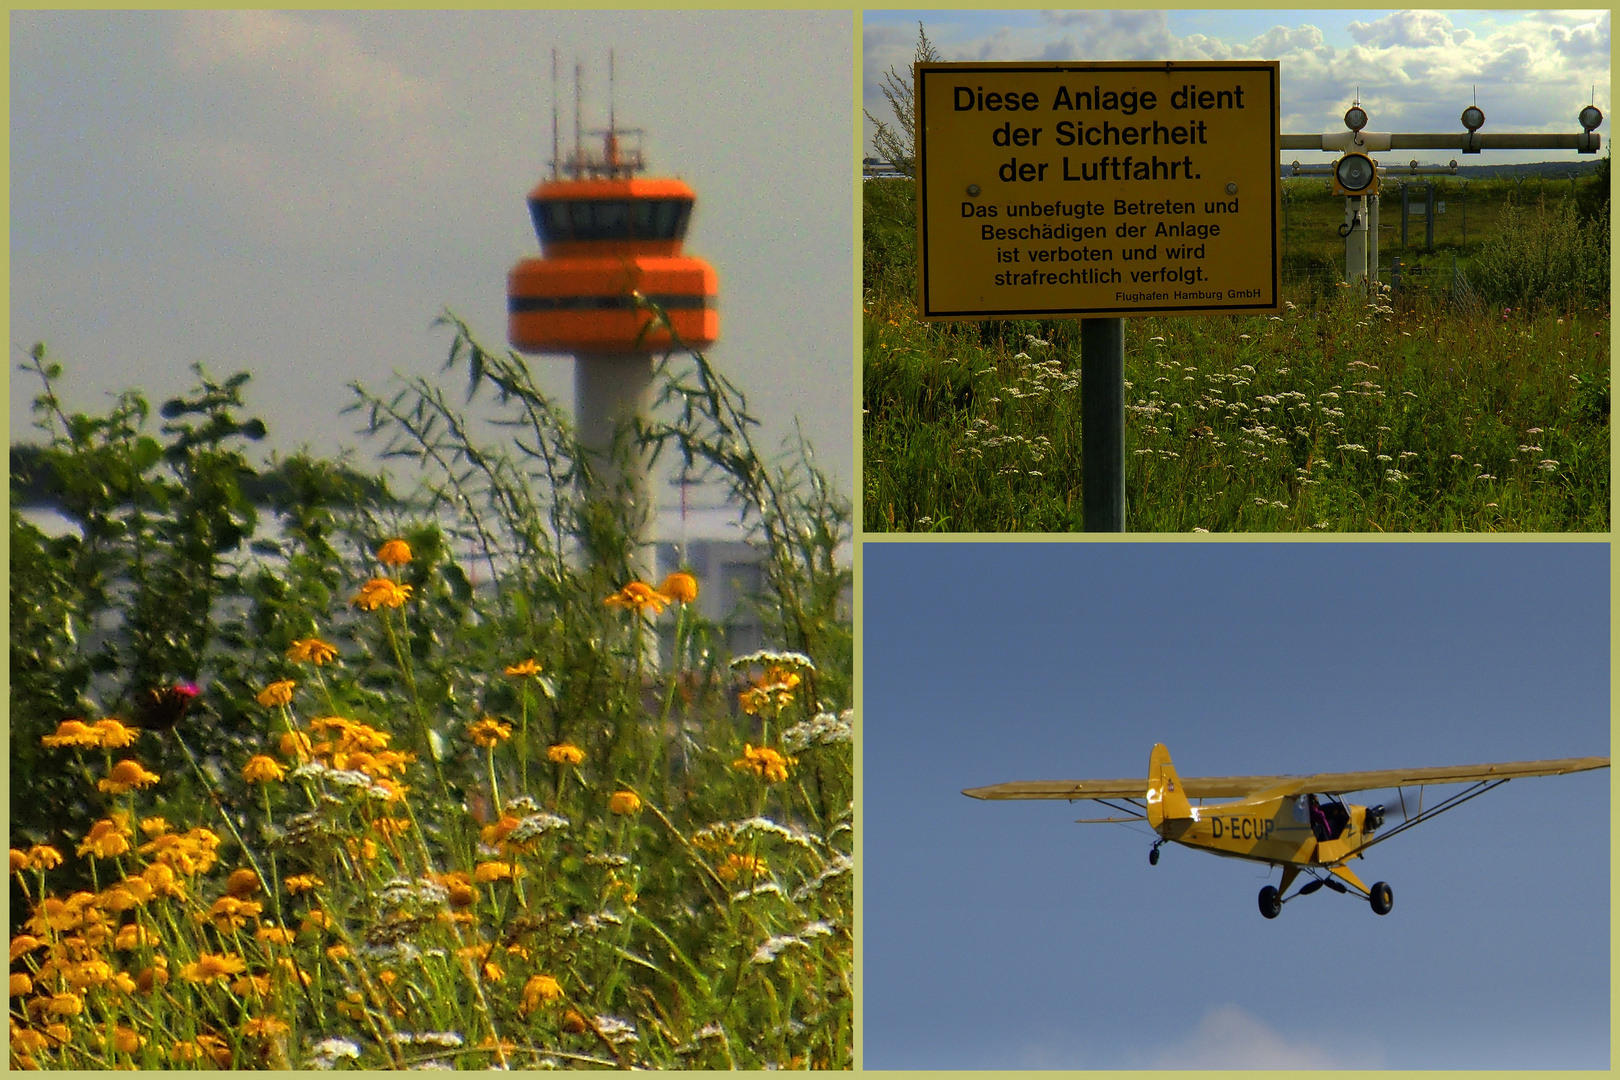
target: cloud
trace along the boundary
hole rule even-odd
[[[1380,1067],[1376,1062],[1345,1060],[1310,1040],[1286,1038],[1243,1009],[1229,1003],[1211,1009],[1191,1032],[1181,1039],[1152,1053],[1146,1061],[1146,1067],[1162,1069],[1315,1069]],[[1308,1013],[1291,1007],[1289,1014],[1300,1018]]]
[[[1406,10],[1393,13],[1370,23],[1351,22],[1348,28],[1352,36],[1361,44],[1382,47],[1402,46],[1421,47],[1442,47],[1452,44],[1452,29],[1449,19],[1439,12]]]
[[[351,30],[306,16],[280,11],[189,11],[182,16],[182,31],[176,59],[191,70],[212,72],[268,90],[284,104],[292,102],[368,121],[404,121],[419,117],[439,99],[439,92],[432,82],[413,76],[385,59],[370,53]]]
[[[1452,14],[1442,11],[1400,11],[1374,20],[1352,22],[1337,47],[1312,22],[1274,26],[1259,35],[1173,34],[1164,11],[1045,11],[1035,24],[1015,24],[987,32],[949,23],[925,27],[947,60],[1079,59],[1279,60],[1282,74],[1282,120],[1284,131],[1341,131],[1341,115],[1358,93],[1376,131],[1462,131],[1456,117],[1475,97],[1489,117],[1486,131],[1574,131],[1576,112],[1596,93],[1596,104],[1608,111],[1610,16],[1608,11],[1504,12],[1473,30],[1456,25]],[[887,118],[887,107],[875,94],[874,74],[894,62],[905,71],[916,39],[915,31],[867,25],[866,101],[875,114]],[[880,64],[870,49],[887,50]]]
[[[205,195],[223,219],[251,229],[251,242],[287,246],[353,245],[359,232],[377,235],[391,229],[428,188],[446,182],[454,160],[452,108],[440,83],[411,71],[366,44],[351,29],[309,13],[246,11],[195,11],[182,14],[173,48],[174,72],[205,105],[193,125],[163,148],[168,171]]]
[[[1070,10],[1042,12],[1043,20],[1050,26],[1062,29],[1063,35],[1059,40],[1048,45],[1040,59],[1048,60],[1094,59],[1123,60],[1150,59],[1164,55],[1174,42],[1168,28],[1167,14],[1162,11],[1123,11]]]

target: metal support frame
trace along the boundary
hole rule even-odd
[[[1379,279],[1378,227],[1379,219],[1379,195],[1346,197],[1345,221],[1346,260],[1345,281],[1353,285],[1365,278],[1369,278],[1376,283]]]

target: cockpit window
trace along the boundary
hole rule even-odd
[[[631,200],[531,200],[530,207],[536,230],[542,243],[559,242],[640,239],[677,240],[684,237],[693,203],[691,199],[670,198]]]
[[[1330,795],[1319,797],[1315,795],[1306,796],[1310,823],[1317,840],[1324,841],[1338,839],[1344,831],[1349,821],[1349,811],[1340,800]]]

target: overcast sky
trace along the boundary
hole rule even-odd
[[[563,57],[563,130],[572,131],[572,60],[586,65],[585,126],[606,124],[609,46],[616,49],[618,122],[642,129],[652,175],[682,176],[699,196],[686,248],[718,269],[722,336],[709,355],[744,391],[767,427],[761,447],[774,451],[796,417],[846,491],[852,480],[852,12],[86,12],[11,13],[11,339],[13,365],[39,339],[66,364],[69,404],[100,409],[103,392],[139,385],[157,401],[190,385],[189,363],[202,359],[216,374],[251,369],[250,398],[284,451],[305,443],[322,453],[359,442],[339,412],[350,379],[384,390],[393,371],[429,375],[442,365],[450,338],[427,327],[445,306],[462,315],[489,346],[505,345],[506,271],[539,248],[523,200],[544,172],[551,146],[551,48]],[[571,361],[549,357],[532,362],[552,393],[572,405]],[[34,385],[12,380],[12,437],[26,433]]]
[[[1606,116],[1599,131],[1607,145],[1609,131],[1610,15],[1608,11],[1220,10],[1130,10],[866,12],[863,21],[863,104],[872,115],[892,124],[892,113],[878,88],[891,65],[908,80],[920,22],[945,61],[1084,60],[1190,60],[1273,59],[1281,62],[1281,121],[1283,132],[1309,134],[1344,131],[1342,117],[1358,91],[1372,131],[1464,133],[1458,117],[1475,95],[1488,120],[1482,132],[1578,132],[1577,113],[1593,100]],[[1479,156],[1418,151],[1418,160],[1486,164],[1575,159],[1572,151],[1482,152]],[[1282,160],[1329,161],[1321,152],[1286,151]],[[868,154],[872,124],[865,123]]]
[[[1152,743],[1165,741],[1181,776],[1303,773],[1609,755],[1609,545],[1572,543],[1123,543],[868,543],[863,547],[862,856],[863,1057],[867,1068],[1608,1068],[1610,1063],[1610,771],[1516,780],[1376,848],[1352,868],[1365,881],[1392,884],[1394,911],[1379,918],[1365,901],[1324,891],[1288,904],[1274,922],[1260,916],[1255,897],[1276,872],[1171,844],[1151,867],[1146,825],[1078,825],[1098,804],[967,799],[960,789],[1014,780],[1145,777]]]

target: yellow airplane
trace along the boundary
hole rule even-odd
[[[1262,915],[1275,919],[1286,901],[1326,888],[1367,898],[1375,914],[1388,914],[1394,901],[1391,887],[1381,880],[1368,888],[1346,864],[1371,847],[1514,778],[1563,774],[1609,767],[1607,756],[1480,765],[1289,776],[1256,776],[1179,778],[1164,744],[1154,744],[1147,779],[1012,782],[964,790],[964,794],[978,799],[1092,799],[1129,816],[1078,820],[1082,823],[1147,822],[1159,836],[1150,849],[1149,862],[1157,865],[1162,844],[1173,842],[1219,855],[1262,862],[1283,868],[1280,885],[1261,888],[1258,900]],[[1338,797],[1349,792],[1418,787],[1417,808],[1409,813],[1404,792],[1397,791],[1403,822],[1374,839],[1372,834],[1382,827],[1387,807],[1348,805]],[[1471,785],[1425,810],[1422,806],[1423,786],[1461,783]],[[1302,873],[1312,878],[1292,896],[1284,895]],[[1240,801],[1203,806],[1205,798],[1235,798]]]

